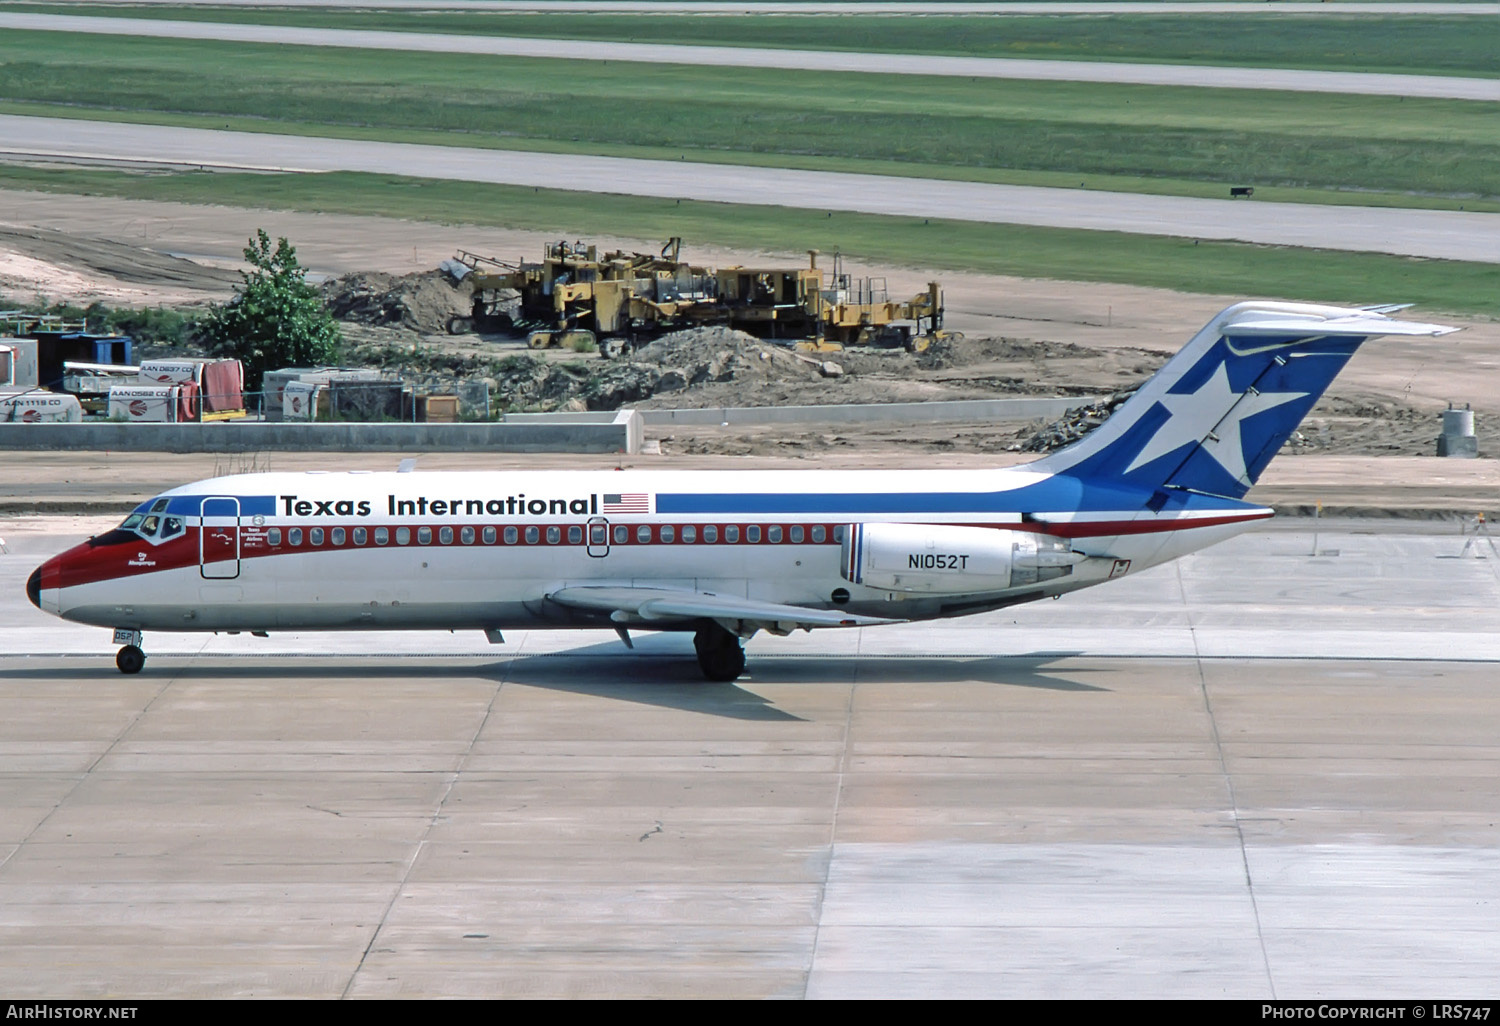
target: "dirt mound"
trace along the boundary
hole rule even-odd
[[[1132,390],[1117,393],[1098,402],[1070,409],[1066,413],[1064,417],[1045,426],[1027,441],[1011,448],[1015,451],[1047,453],[1060,449],[1081,439],[1103,424],[1120,406],[1134,394]]]
[[[684,387],[705,382],[805,380],[819,377],[819,368],[822,361],[740,331],[723,327],[705,327],[667,334],[635,351],[630,358],[630,363],[659,367],[670,380],[682,379]]]
[[[788,384],[812,384],[834,372],[825,362],[730,329],[711,327],[668,334],[621,359],[609,360],[587,357],[559,361],[529,354],[510,356],[496,364],[492,385],[512,409],[586,408],[592,410],[611,410],[663,396],[678,397],[716,385],[733,389],[742,401],[750,401],[767,387]]]
[[[349,274],[325,283],[322,288],[324,299],[333,315],[338,319],[368,325],[398,325],[423,334],[445,333],[450,318],[470,314],[470,299],[467,290],[456,288],[448,277],[437,270],[402,276],[395,276],[378,272]]]

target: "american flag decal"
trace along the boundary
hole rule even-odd
[[[651,498],[649,493],[626,493],[622,494],[603,494],[602,513],[607,514],[649,514],[651,510]]]

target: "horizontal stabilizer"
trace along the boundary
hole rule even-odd
[[[1323,318],[1247,316],[1224,325],[1220,333],[1226,337],[1274,337],[1285,338],[1289,336],[1355,337],[1366,338],[1378,336],[1437,336],[1456,332],[1458,328],[1441,325],[1393,320],[1374,311],[1362,311],[1345,317]]]
[[[638,622],[663,626],[702,619],[745,621],[773,630],[788,630],[797,628],[870,626],[901,621],[853,614],[839,610],[821,610],[712,593],[662,588],[619,586],[577,586],[563,588],[546,596],[551,600],[568,607],[609,613],[616,622]]]

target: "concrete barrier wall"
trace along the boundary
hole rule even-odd
[[[461,424],[241,422],[197,424],[135,424],[94,422],[78,424],[0,424],[0,450],[98,450],[188,452],[319,451],[485,451],[518,452],[640,452],[645,427],[829,423],[981,423],[1059,418],[1069,409],[1097,401],[1097,396],[1050,398],[1020,398],[914,403],[694,409],[507,415],[502,422]]]
[[[1096,396],[1076,397],[994,399],[944,402],[660,410],[639,410],[643,422],[650,427],[673,425],[743,425],[805,423],[984,423],[1000,421],[1024,421],[1060,418],[1070,409],[1098,401]]]
[[[622,411],[607,422],[485,423],[460,424],[235,422],[199,424],[137,424],[115,423],[52,424],[0,424],[0,450],[94,450],[171,452],[364,451],[622,452],[632,454],[640,452],[643,431],[639,416],[632,411]]]

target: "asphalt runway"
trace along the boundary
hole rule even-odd
[[[404,32],[342,28],[326,29],[265,25],[0,12],[0,28],[9,29],[291,45],[474,54],[501,56],[861,73],[1039,80],[1386,95],[1500,102],[1500,80],[1422,75],[1081,61],[992,58],[668,44],[620,43],[584,40]]]
[[[1500,214],[1450,211],[1220,200],[697,163],[292,136],[0,114],[0,154],[309,172],[348,171],[719,202],[1116,231],[1384,253],[1493,263],[1500,262]]]
[[[599,996],[1461,998],[1490,993],[1500,952],[1500,676],[1500,551],[1445,528],[1384,523],[1276,524],[1172,565],[1062,600],[954,622],[752,640],[748,675],[735,685],[702,684],[683,639],[642,637],[633,653],[605,633],[518,632],[499,648],[458,634],[146,638],[150,661],[138,678],[116,674],[106,631],[67,625],[33,610],[20,591],[32,567],[77,536],[64,521],[0,521],[0,816],[0,990],[12,997],[531,995]]]

